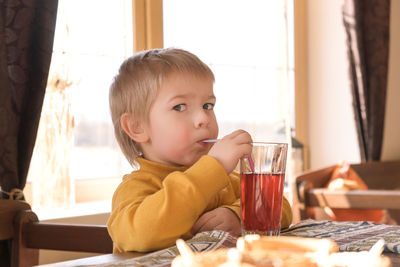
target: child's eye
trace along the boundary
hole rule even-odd
[[[180,104],[175,106],[174,105],[173,110],[179,111],[182,111],[186,109],[186,105],[184,104]]]
[[[207,103],[203,105],[203,108],[207,110],[213,110],[215,104],[211,103]]]

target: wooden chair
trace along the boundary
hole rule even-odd
[[[29,204],[23,201],[12,200],[0,199],[0,240],[7,240],[13,238],[14,233],[13,229],[13,220],[17,213],[22,210],[30,210],[31,208]]]
[[[37,265],[39,262],[39,249],[43,249],[84,252],[105,253],[112,253],[113,245],[105,225],[94,225],[47,223],[40,222],[37,217],[28,204],[14,203],[6,203],[1,200],[0,205],[1,208],[7,205],[14,206],[21,206],[24,208],[18,209],[9,208],[9,210],[15,210],[15,212],[9,212],[7,216],[7,234],[0,235],[1,238],[12,240],[11,263],[11,267],[20,267]],[[16,200],[9,200],[13,202]]]
[[[400,223],[400,161],[392,161],[390,162],[369,162],[358,164],[352,164],[351,166],[368,186],[369,190],[355,190],[344,192],[332,191],[325,188],[336,166],[332,166],[318,170],[310,171],[300,175],[296,179],[297,199],[300,212],[300,219],[307,219],[307,214],[306,210],[311,207],[318,208],[328,207],[332,208],[371,209],[388,209],[391,217],[398,223]]]
[[[0,254],[6,256],[9,251],[9,243],[13,239],[14,235],[14,229],[13,220],[17,213],[23,210],[30,210],[30,205],[23,201],[12,200],[0,199],[0,241],[4,241],[1,249],[6,249]],[[0,266],[7,265],[9,264],[8,260],[2,257],[0,260]]]

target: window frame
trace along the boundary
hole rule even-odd
[[[307,49],[307,0],[294,0],[294,43],[295,103],[295,136],[304,146],[304,167],[306,171],[309,167],[308,113],[308,88]],[[132,0],[133,28],[133,46],[132,50],[134,53],[143,50],[163,47],[163,9],[162,0]],[[78,180],[75,183],[75,203],[107,200],[111,200],[114,189],[120,182],[120,177],[100,178]],[[29,181],[24,190],[27,201],[32,200],[32,187]],[[87,195],[87,187],[96,188],[96,190],[91,190],[97,194]]]
[[[295,136],[304,146],[303,151],[304,167],[305,171],[309,169],[309,138],[308,115],[308,66],[307,57],[308,59],[307,42],[308,37],[307,32],[307,0],[294,0],[294,57],[295,89]]]

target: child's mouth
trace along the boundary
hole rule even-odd
[[[205,147],[211,144],[213,144],[207,140],[210,140],[208,139],[204,139],[197,142],[197,143]]]

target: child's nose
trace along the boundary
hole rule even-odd
[[[195,120],[195,128],[200,128],[208,125],[209,121],[209,117],[206,111],[206,110],[203,109],[197,113]]]

